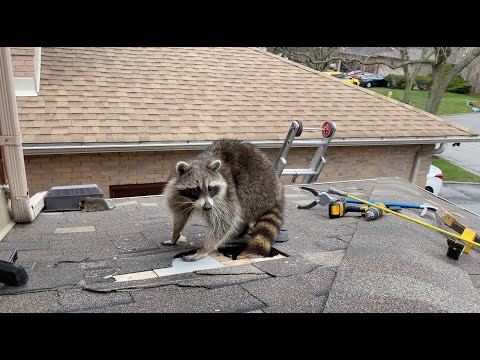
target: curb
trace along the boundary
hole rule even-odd
[[[478,113],[471,111],[473,112],[464,113],[460,113],[450,114],[436,115],[440,117],[449,116],[463,115],[478,114],[480,113],[476,112]]]
[[[476,185],[480,186],[480,183],[478,182],[468,182],[452,181],[443,181],[443,183],[450,184],[459,184],[472,185]]]

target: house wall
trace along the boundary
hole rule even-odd
[[[391,74],[403,75],[403,68],[393,69],[385,65],[379,64],[374,64],[364,65],[364,64],[359,66],[362,71],[374,73],[386,75]],[[363,61],[373,62],[375,61],[390,62],[391,60],[390,58],[377,56],[369,56],[369,57],[356,55],[354,57],[344,54],[339,55],[342,59],[349,58],[359,58]],[[431,65],[427,64],[421,64],[420,66],[419,75],[427,75],[431,74],[432,70]],[[400,59],[396,61],[400,64]]]
[[[165,182],[172,168],[178,161],[195,155],[199,151],[175,151],[173,152],[147,152],[88,154],[25,156],[25,162],[28,185],[31,194],[49,189],[54,186],[89,184],[96,183],[108,198],[110,185]],[[415,154],[420,149],[420,145],[400,146],[329,147],[325,157],[327,161],[317,182],[329,181],[361,179],[383,177],[399,177],[409,180]],[[287,168],[307,168],[315,149],[307,148],[292,148],[287,159]],[[417,185],[425,187],[426,176],[431,160],[431,156],[426,158],[421,164]],[[279,149],[264,149],[274,162],[278,153]],[[288,184],[290,179],[284,176],[283,181]],[[296,183],[302,181],[300,176]]]
[[[462,72],[462,74],[465,80],[472,84],[471,92],[476,93],[480,93],[480,57],[478,57],[468,66]]]
[[[392,74],[400,75],[404,75],[403,70],[402,68],[394,69],[392,69],[387,66],[383,65],[379,65],[377,73],[385,75]],[[431,65],[427,64],[422,64],[421,66],[420,64],[420,69],[418,75],[420,76],[424,76],[428,75],[432,73],[432,69]],[[409,71],[413,71],[413,68],[409,70]]]

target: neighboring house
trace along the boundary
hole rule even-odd
[[[28,184],[31,193],[48,190],[53,186],[96,183],[104,191],[106,198],[160,193],[174,164],[180,160],[195,155],[212,140],[230,138],[253,141],[275,160],[293,120],[302,120],[305,127],[320,128],[325,121],[335,121],[337,132],[326,153],[326,164],[317,181],[346,180],[385,177],[416,178],[415,182],[423,188],[432,155],[421,155],[420,150],[433,150],[436,143],[454,143],[479,140],[478,133],[450,124],[436,116],[266,52],[253,48],[41,48],[41,76],[38,96],[17,96],[18,111],[22,133]],[[287,168],[307,167],[315,150],[305,142],[302,147],[293,147],[289,152]],[[319,131],[304,131],[299,140],[320,138]],[[417,158],[421,160],[417,177],[414,164]]]
[[[461,73],[461,75],[465,81],[469,82],[472,86],[470,90],[473,93],[480,93],[480,57],[478,57],[470,63]],[[466,51],[468,51],[472,48],[466,48],[457,55],[456,61],[460,60],[459,55],[462,57],[465,55]],[[454,55],[456,54],[451,54]]]
[[[471,84],[472,84],[470,91],[474,93],[480,93],[480,57],[477,57],[470,65],[466,67],[462,73],[463,76],[465,80]]]
[[[394,48],[390,47],[345,47],[343,48],[339,48],[339,54],[342,59],[358,59],[364,62],[377,62],[375,61],[390,63],[393,65],[397,65],[401,63],[400,53]],[[370,64],[366,65],[362,64],[358,64],[358,70],[362,70],[366,72],[376,73],[385,75],[392,74],[396,74],[403,75],[403,68],[394,69],[382,64]],[[431,65],[427,64],[420,64],[419,75],[429,75],[432,71]],[[409,52],[410,59],[415,60],[419,59],[421,54],[421,49],[416,48],[412,48]]]
[[[389,47],[345,47],[339,49],[339,55],[343,60],[337,61],[337,67],[348,71],[352,65],[351,63],[347,69],[345,59],[359,59],[365,62],[370,62],[379,61],[400,64],[401,60],[400,54],[395,48]],[[471,92],[476,93],[480,93],[480,57],[478,57],[461,72],[463,79],[472,84]],[[396,74],[403,75],[403,70],[400,68],[394,70],[385,65],[377,64],[364,65],[357,62],[356,69],[368,72],[377,73],[386,75],[391,74]],[[452,52],[448,59],[448,63],[458,63],[470,48],[459,47],[452,48]],[[420,67],[419,75],[428,75],[432,73],[432,68],[430,64],[421,64]],[[421,48],[411,48],[409,55],[412,60],[419,59],[421,54]]]

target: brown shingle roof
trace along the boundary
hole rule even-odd
[[[239,48],[43,48],[41,85],[39,97],[18,97],[18,107],[24,143],[119,142],[180,141],[211,140],[228,137],[250,140],[284,140],[293,119],[301,119],[307,127],[319,127],[327,120],[336,122],[337,128],[336,138],[346,137],[467,136],[472,134],[447,123],[440,118],[313,70],[257,49]],[[317,138],[320,134],[313,132],[303,132],[302,139]]]
[[[30,47],[31,48],[10,48],[11,54],[12,67],[13,73],[15,77],[35,78],[35,68],[34,66],[35,52],[34,48]]]

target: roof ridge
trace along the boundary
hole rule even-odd
[[[249,49],[254,50],[263,54],[283,61],[290,64],[318,75],[334,80],[358,90],[377,97],[378,98],[385,101],[389,101],[396,104],[408,109],[429,117],[435,120],[457,129],[464,131],[472,135],[479,135],[479,133],[472,132],[471,130],[459,125],[453,124],[438,116],[399,101],[377,93],[371,90],[365,89],[359,86],[347,83],[341,80],[325,74],[319,71],[280,56],[275,54],[252,47],[249,47]]]

